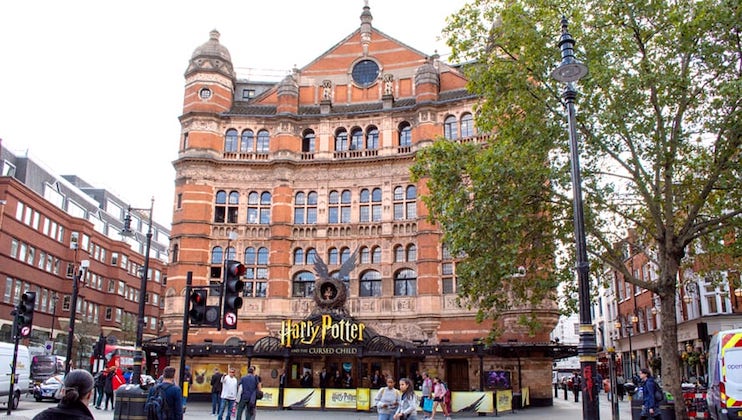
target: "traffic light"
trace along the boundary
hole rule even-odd
[[[200,325],[204,322],[206,313],[206,309],[207,291],[204,289],[196,289],[191,292],[189,299],[190,303],[189,315],[190,325]]]
[[[238,261],[228,260],[225,265],[226,270],[224,284],[223,323],[224,329],[236,329],[238,311],[242,306],[243,303],[241,295],[244,288],[244,284],[242,277],[246,271],[246,267]]]
[[[35,306],[36,292],[24,292],[21,297],[16,311],[18,332],[21,337],[26,337],[30,335],[32,330],[32,324]]]

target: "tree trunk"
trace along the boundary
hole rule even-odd
[[[666,270],[662,270],[660,282],[662,345],[660,353],[662,358],[662,388],[673,395],[675,403],[674,407],[677,420],[689,419],[687,411],[683,402],[681,386],[682,382],[682,368],[676,344],[678,343],[676,309],[677,302],[676,293],[678,289],[677,278],[679,262],[665,256],[665,265]]]

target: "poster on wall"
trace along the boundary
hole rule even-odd
[[[452,392],[451,399],[451,406],[452,412],[459,413],[494,413],[493,392]]]
[[[321,389],[317,388],[286,388],[284,395],[284,407],[301,408],[321,408]]]
[[[191,371],[193,381],[189,388],[189,393],[211,393],[211,379],[214,372],[214,368],[218,368],[221,374],[227,374],[228,370],[230,366],[236,369],[236,376],[238,379],[247,374],[247,365],[245,364],[236,365],[232,364],[216,363],[194,363],[187,366]],[[252,365],[255,369],[255,374],[260,376],[260,369],[258,365]]]
[[[325,390],[325,408],[338,409],[356,409],[357,405],[357,394],[356,389],[336,389],[330,388]]]
[[[490,371],[485,371],[485,384],[488,389],[511,389],[511,377],[509,371],[499,370],[494,370]]]
[[[278,402],[279,388],[275,387],[263,387],[264,396],[261,400],[257,400],[256,405],[259,407],[263,407],[278,408]]]
[[[512,399],[512,390],[497,390],[496,393],[496,413],[500,413],[509,411],[513,412]]]

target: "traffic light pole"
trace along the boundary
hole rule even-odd
[[[189,326],[189,303],[192,286],[192,276],[193,274],[190,270],[187,274],[186,285],[184,310],[181,343],[180,353],[179,374],[181,389],[183,389],[186,363],[185,362],[186,352],[188,340]]]
[[[10,416],[12,411],[13,403],[14,385],[17,380],[16,375],[16,369],[18,349],[20,339],[20,335],[18,331],[18,321],[17,308],[16,310],[16,314],[13,321],[12,332],[14,340],[14,350],[13,359],[11,367],[11,373],[9,391],[9,397],[7,407],[7,415]]]

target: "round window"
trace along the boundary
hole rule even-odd
[[[208,88],[202,88],[199,92],[201,99],[208,99],[211,97],[212,93]]]
[[[376,80],[379,74],[379,66],[374,60],[362,60],[354,65],[352,72],[353,81],[357,84],[363,87],[367,87],[373,84]]]

